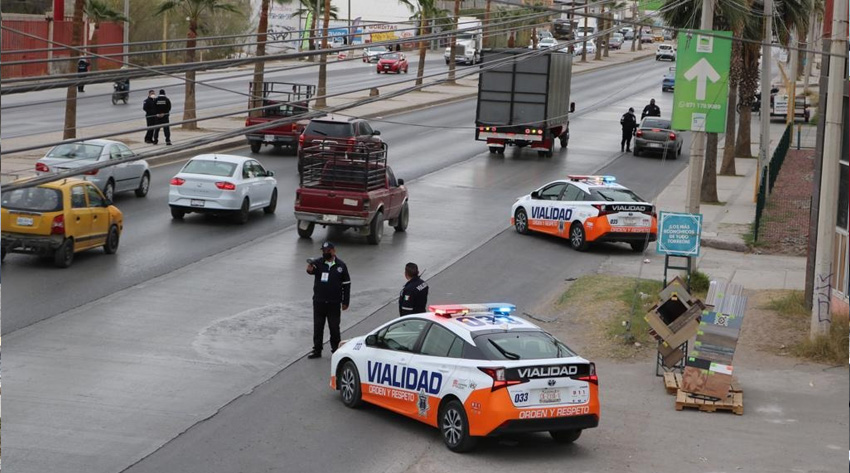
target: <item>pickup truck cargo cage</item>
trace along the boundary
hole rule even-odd
[[[309,101],[315,95],[316,89],[316,85],[280,82],[263,82],[262,85],[261,95],[263,99],[262,104],[263,107],[271,107],[263,109],[263,115],[267,117],[286,117],[298,115],[305,113],[309,110]],[[249,82],[249,92],[252,97],[254,96],[254,82]]]
[[[365,191],[380,189],[386,187],[387,171],[387,152],[388,148],[386,143],[368,145],[361,143],[350,143],[343,141],[326,140],[314,145],[304,148],[299,163],[300,181],[301,187]]]

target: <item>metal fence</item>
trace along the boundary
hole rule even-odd
[[[759,232],[761,227],[765,209],[768,203],[769,196],[773,189],[783,164],[788,153],[793,125],[789,124],[786,128],[770,159],[765,167],[761,171],[761,176],[759,190],[757,196],[755,220],[753,230],[753,242],[759,241]]]

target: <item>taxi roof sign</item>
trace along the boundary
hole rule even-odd
[[[477,303],[473,304],[459,304],[433,305],[429,306],[429,311],[433,312],[437,315],[449,318],[454,315],[463,315],[471,313],[476,313],[509,314],[516,310],[515,305],[507,303]]]

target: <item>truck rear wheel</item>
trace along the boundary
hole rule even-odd
[[[384,227],[384,219],[382,211],[378,211],[375,216],[372,220],[369,225],[369,235],[367,236],[367,240],[369,244],[375,245],[379,244],[382,239]]]
[[[312,222],[307,222],[297,221],[297,229],[299,237],[307,239],[311,238],[313,232],[316,225]]]
[[[500,148],[498,147],[490,146],[489,148],[489,152],[492,154],[498,154],[500,150]]]
[[[261,149],[262,145],[262,142],[255,141],[251,141],[250,144],[250,148],[252,153],[259,153]]]

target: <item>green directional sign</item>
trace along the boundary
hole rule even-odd
[[[728,95],[728,82],[732,44],[731,40],[732,32],[698,30],[691,33],[679,33],[678,44],[672,124],[673,129],[718,133],[725,133],[725,126]],[[700,33],[710,33],[710,36]]]

